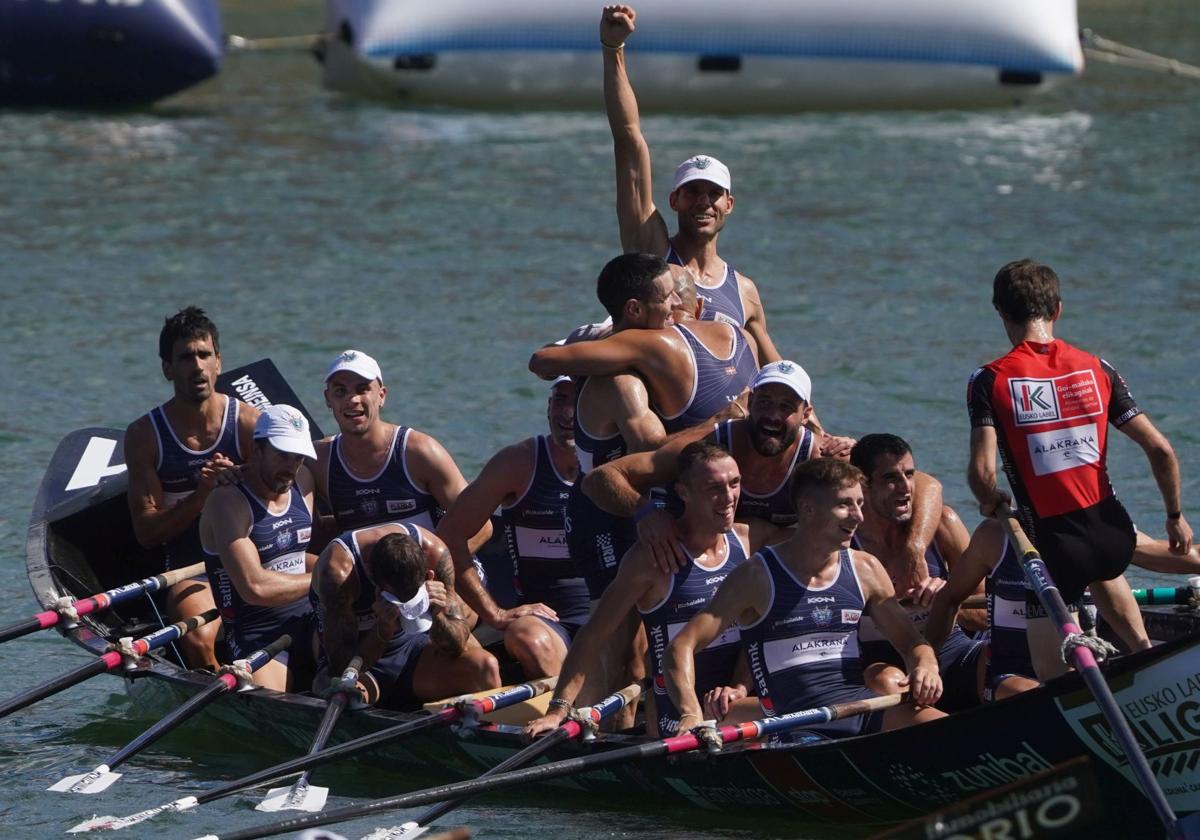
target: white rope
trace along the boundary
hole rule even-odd
[[[1081,33],[1081,42],[1087,58],[1117,65],[1126,66],[1193,79],[1200,79],[1200,67],[1192,65],[1122,44],[1100,36],[1090,29],[1084,29]]]
[[[52,608],[68,621],[72,623],[78,623],[79,617],[74,605],[75,601],[71,596],[62,596],[54,601]]]
[[[1084,647],[1091,650],[1096,660],[1101,663],[1110,655],[1119,653],[1117,648],[1100,637],[1076,633],[1071,633],[1064,638],[1061,649],[1062,658],[1064,663],[1070,665],[1073,659],[1072,655],[1075,648]]]
[[[254,686],[254,681],[253,674],[246,659],[239,659],[230,664],[225,665],[220,668],[220,673],[230,673],[238,680],[238,689],[243,690]]]

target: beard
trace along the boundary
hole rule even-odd
[[[751,422],[749,429],[749,435],[752,446],[758,454],[767,457],[775,456],[785,451],[795,442],[798,432],[796,428],[785,426],[777,433],[762,430],[758,423]]]

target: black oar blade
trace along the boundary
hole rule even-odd
[[[0,704],[0,719],[12,713],[73,686],[99,674],[104,673],[120,662],[120,654],[106,654],[82,666],[59,676],[39,686],[29,690]],[[111,660],[115,657],[115,663]]]

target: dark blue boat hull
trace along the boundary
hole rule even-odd
[[[216,0],[99,0],[93,3],[82,0],[0,0],[0,106],[128,107],[147,104],[184,89],[214,75],[219,70],[223,39]]]

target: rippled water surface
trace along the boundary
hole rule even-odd
[[[0,394],[1,623],[34,611],[24,572],[25,527],[37,484],[59,437],[87,424],[120,427],[168,395],[155,355],[161,318],[189,302],[206,306],[221,328],[227,368],[269,354],[312,408],[321,407],[320,382],[330,356],[350,345],[379,357],[392,390],[387,414],[438,436],[471,477],[493,451],[540,428],[544,387],[524,371],[530,350],[600,311],[592,292],[596,271],[617,248],[609,138],[602,112],[514,114],[406,111],[343,99],[320,89],[315,66],[300,54],[233,55],[220,78],[156,107],[133,113],[0,112],[0,340],[5,352]],[[815,402],[826,425],[852,435],[891,429],[914,443],[920,465],[943,478],[948,500],[975,524],[963,474],[968,434],[962,395],[970,370],[1005,350],[1003,333],[988,303],[992,273],[1007,260],[1029,255],[1055,265],[1064,281],[1065,313],[1058,333],[1114,362],[1181,455],[1189,514],[1200,525],[1200,446],[1192,400],[1198,389],[1200,85],[1096,65],[1085,78],[1022,110],[728,118],[647,116],[645,127],[660,174],[699,150],[716,154],[733,168],[738,205],[721,240],[721,252],[760,285],[776,345],[813,373]],[[91,812],[126,813],[262,766],[262,754],[186,733],[131,762],[121,784],[86,801],[42,792],[53,779],[89,768],[154,720],[103,677],[0,722],[0,816],[6,837],[51,837]],[[756,837],[761,829],[677,824],[666,815],[548,809],[541,794],[513,794],[457,813],[488,837]],[[1084,2],[1081,19],[1107,36],[1188,61],[1200,62],[1200,12],[1183,0]],[[56,636],[42,634],[0,647],[6,694],[84,661]],[[1111,446],[1110,466],[1122,497],[1145,531],[1162,532],[1161,505],[1143,455],[1123,438]],[[320,10],[299,0],[227,4],[227,29],[248,36],[315,30]],[[262,821],[236,797],[153,825],[163,836],[180,837]]]

